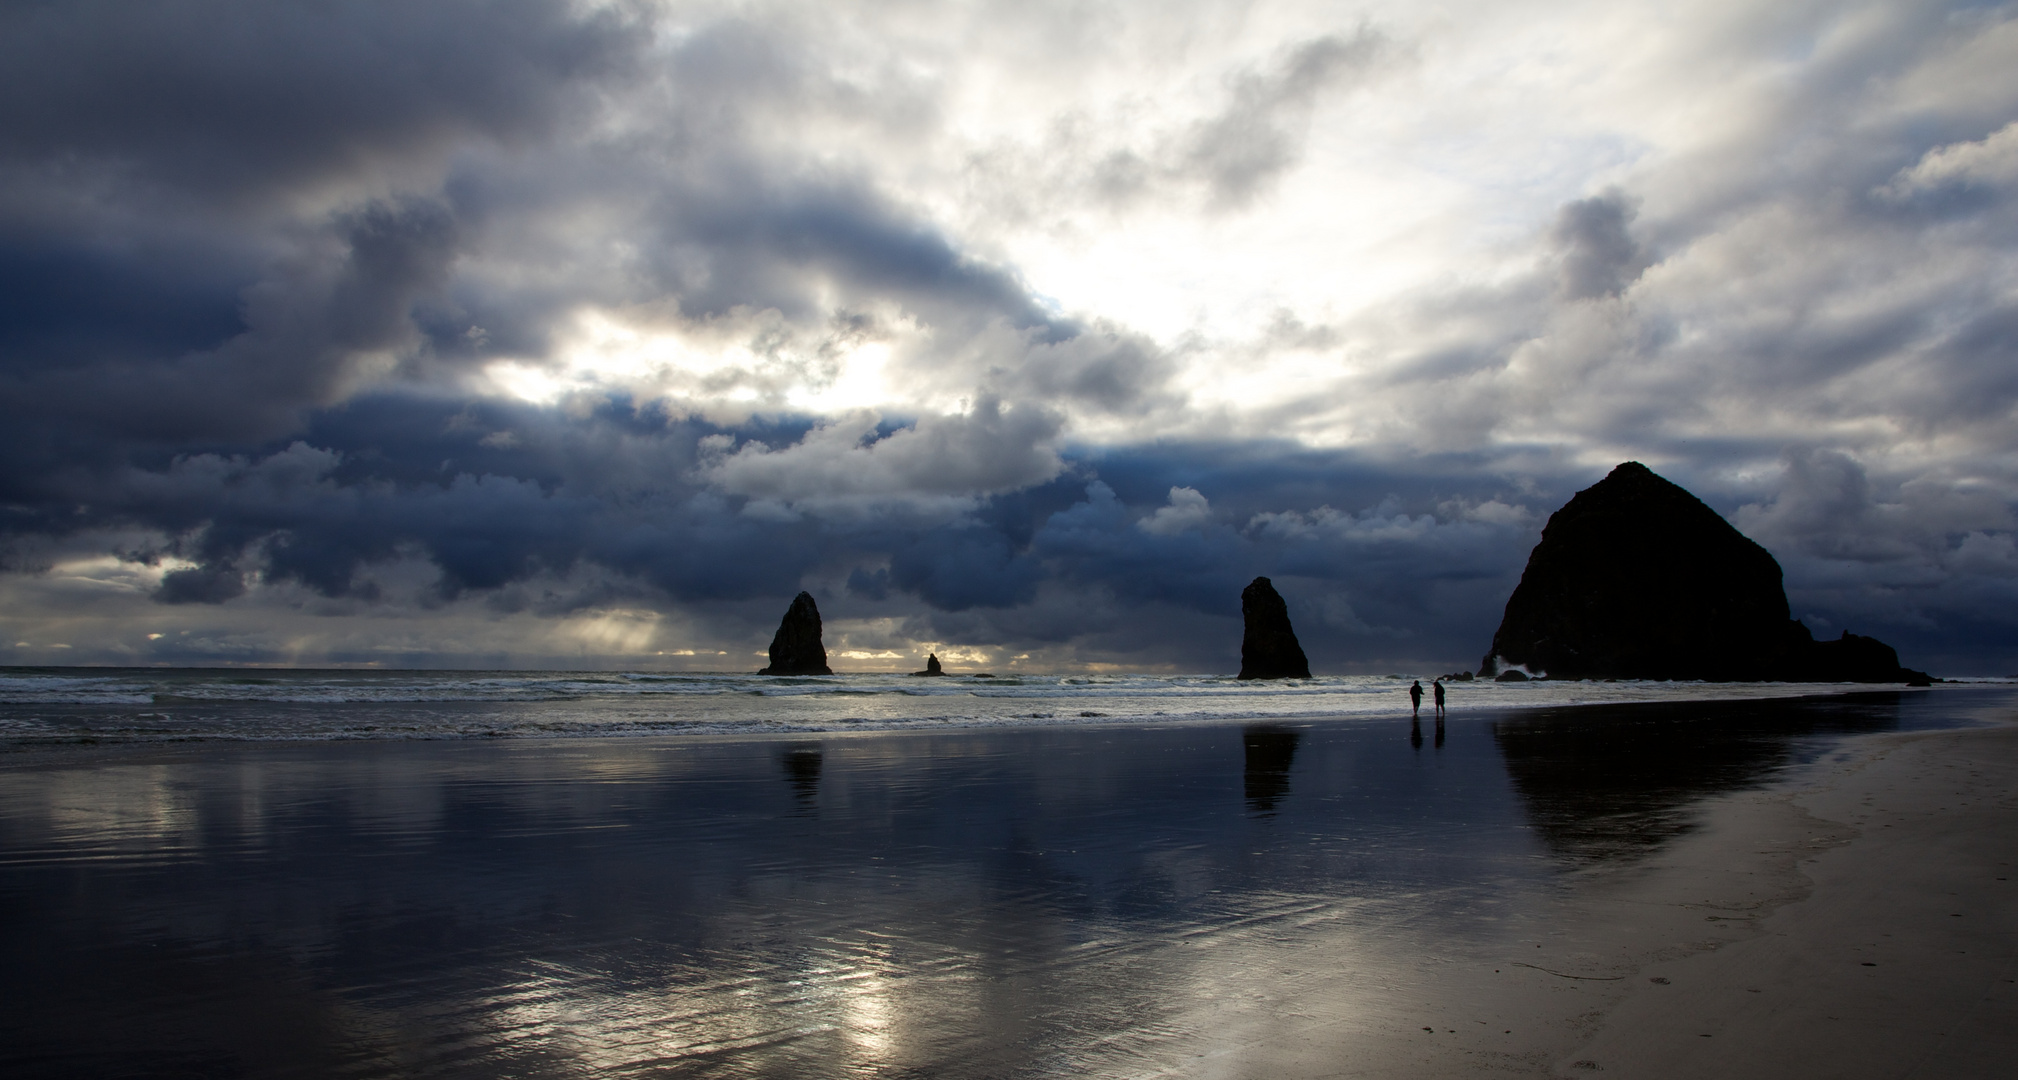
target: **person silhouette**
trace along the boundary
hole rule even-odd
[[[1445,714],[1445,688],[1440,679],[1433,680],[1434,714],[1440,718]]]
[[[1418,679],[1412,683],[1409,693],[1412,703],[1412,713],[1418,717],[1423,696],[1423,690]]]

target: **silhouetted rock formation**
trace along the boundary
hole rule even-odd
[[[1899,667],[1895,651],[1871,639],[1846,634],[1840,641],[1816,643],[1804,625],[1790,618],[1778,562],[1695,497],[1636,462],[1626,462],[1552,515],[1511,599],[1478,674],[1491,677],[1510,664],[1553,678],[1605,678],[1895,682],[1925,682],[1926,674]]]
[[[1242,666],[1238,678],[1244,680],[1256,679],[1311,678],[1308,661],[1297,640],[1289,619],[1286,604],[1267,577],[1257,577],[1242,593],[1242,610],[1245,626],[1242,644]]]
[[[793,676],[808,675],[831,675],[822,641],[822,624],[814,599],[803,590],[796,597],[785,615],[769,649],[770,665],[757,673],[761,675]]]
[[[1798,673],[1786,677],[1803,681],[1885,682],[1898,681],[1914,685],[1930,685],[1934,680],[1927,673],[1902,667],[1893,648],[1878,640],[1844,631],[1839,639],[1814,642],[1800,655]],[[1875,679],[1871,673],[1892,673]]]
[[[942,668],[941,662],[937,659],[936,654],[929,654],[925,670],[912,673],[913,677],[938,677],[947,675]]]

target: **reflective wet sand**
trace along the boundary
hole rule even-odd
[[[2018,1053],[2018,882],[2018,721],[2009,703],[1989,713],[1996,726],[1873,737],[1804,771],[1799,786],[1739,794],[1711,812],[1705,827],[1645,862],[1592,904],[1644,926],[1646,899],[1666,897],[1671,933],[1706,926],[1741,927],[1714,949],[1648,950],[1592,1037],[1557,1058],[1570,1075],[1597,1072],[1661,1080],[1706,1077],[1754,1080],[1815,1076],[1857,1080],[1900,1077],[1999,1078],[2009,1076]],[[1724,877],[1726,902],[1713,911],[1701,903],[1704,880]]]
[[[1550,941],[1565,885],[1599,865],[1628,865],[1689,828],[1697,800],[1765,781],[1843,733],[1940,723],[1970,692],[1751,704],[1597,707],[1546,714],[1452,717],[1442,738],[1411,739],[1407,720],[694,739],[235,745],[16,754],[0,765],[0,1066],[8,1075],[931,1076],[1349,1074],[1394,1063],[1402,1035],[1446,1024],[1452,999],[1487,1003],[1499,974],[1512,950]],[[1473,1008],[1478,1038],[1505,1020],[1504,1066],[1535,1064],[1525,1005],[1515,1000]]]

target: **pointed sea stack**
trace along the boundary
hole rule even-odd
[[[1552,678],[1597,678],[1899,682],[1925,681],[1927,675],[1900,667],[1893,649],[1871,639],[1847,635],[1843,641],[1816,643],[1805,626],[1790,618],[1778,562],[1685,490],[1635,462],[1625,462],[1552,515],[1513,595],[1478,674],[1491,677],[1515,665]]]
[[[915,677],[942,677],[946,675],[942,668],[941,662],[937,659],[936,654],[929,654],[925,670],[911,673]]]
[[[1242,610],[1245,626],[1242,644],[1242,666],[1238,678],[1244,680],[1258,679],[1311,678],[1309,666],[1291,625],[1286,604],[1267,577],[1258,577],[1242,592]]]
[[[785,615],[769,649],[770,664],[756,674],[782,676],[831,675],[822,641],[822,624],[815,602],[809,593],[801,591],[796,597]]]

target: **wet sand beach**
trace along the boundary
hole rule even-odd
[[[1406,718],[737,737],[234,744],[36,750],[0,761],[0,1064],[10,1076],[136,1075],[369,1076],[1013,1076],[1914,1075],[1987,1076],[2011,1047],[2011,874],[2014,729],[1915,730],[2012,712],[2003,689],[1585,707],[1462,715],[1411,740]]]
[[[1713,797],[1697,807],[1698,826],[1637,864],[1594,866],[1564,882],[1533,942],[1507,942],[1490,980],[1477,971],[1444,979],[1419,1005],[1436,1019],[1412,1053],[1387,1052],[1354,1068],[1287,1054],[1265,1071],[1275,1075],[1614,1075],[1651,1078],[2002,1077],[2018,1051],[2018,732],[2011,710],[2003,706],[1972,710],[1986,728],[1854,736],[1773,786]]]
[[[2018,727],[2007,723],[1988,729],[1864,737],[1790,791],[1750,795],[1717,810],[1705,835],[1682,844],[1644,882],[1606,898],[1614,905],[1666,904],[1660,922],[1682,913],[1737,920],[1747,933],[1716,947],[1660,955],[1636,970],[1622,1001],[1605,1015],[1593,1038],[1562,1063],[1570,1072],[1604,1071],[1638,1077],[1991,1077],[2008,1075],[2018,1055],[2018,772]],[[1736,876],[1717,867],[1750,867]],[[1637,924],[1616,910],[1610,918]]]

